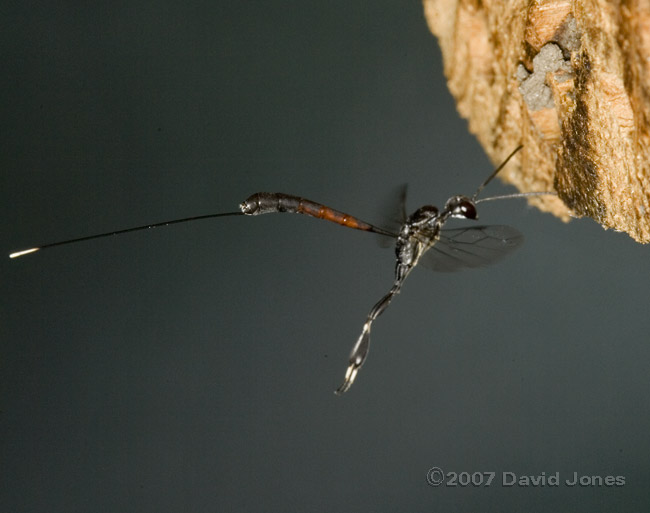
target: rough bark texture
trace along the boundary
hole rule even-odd
[[[470,131],[475,134],[495,164],[521,143],[524,147],[516,165],[504,169],[503,179],[524,191],[556,190],[560,199],[550,196],[531,199],[532,203],[565,219],[569,216],[589,216],[604,226],[626,232],[638,242],[650,242],[650,0],[531,0],[424,0],[425,13],[431,31],[438,37],[444,60],[445,74],[462,116],[468,119]]]

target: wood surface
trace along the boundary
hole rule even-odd
[[[638,242],[650,243],[650,0],[611,1],[597,0],[424,0],[425,15],[430,29],[438,38],[444,61],[444,71],[459,111],[494,163],[498,163],[519,144],[525,145],[515,163],[505,168],[501,178],[523,191],[556,190],[559,197],[548,196],[531,199],[531,203],[562,218],[589,216],[603,226],[626,232]]]

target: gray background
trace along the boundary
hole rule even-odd
[[[53,249],[15,261],[1,258],[2,302],[0,325],[0,511],[441,511],[643,511],[650,507],[650,393],[647,290],[650,267],[648,249],[587,219],[564,224],[517,201],[481,205],[482,222],[514,225],[526,235],[526,245],[506,261],[489,269],[444,275],[417,268],[397,301],[375,325],[371,356],[348,396],[333,396],[367,311],[392,283],[393,253],[378,247],[373,236],[299,216],[218,219]],[[170,218],[229,210],[257,190],[283,191],[311,198],[379,223],[385,201],[398,183],[410,183],[409,207],[442,202],[452,193],[472,193],[492,167],[460,118],[445,85],[437,42],[428,32],[419,2],[142,2],[111,2],[4,5],[1,32],[3,64],[0,198],[2,251]],[[501,472],[570,476],[574,473],[625,476],[624,487],[502,487]],[[448,472],[494,471],[498,475],[490,487],[427,486],[427,470],[436,465]],[[513,190],[495,181],[486,192],[495,194]]]

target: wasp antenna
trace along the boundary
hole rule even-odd
[[[531,192],[515,193],[503,195],[493,196],[476,200],[475,203],[476,204],[483,202],[490,201],[505,199],[521,198],[549,195],[557,196],[557,193],[553,191],[543,191],[541,192]]]
[[[492,173],[479,187],[475,193],[472,197],[472,199],[475,203],[483,188],[501,171],[513,156],[523,148],[523,145],[519,145]]]

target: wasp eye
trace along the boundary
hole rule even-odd
[[[477,211],[474,202],[465,196],[454,196],[447,201],[446,209],[452,217],[471,219],[477,219]]]
[[[465,218],[470,219],[477,219],[477,213],[475,205],[470,201],[462,201],[459,206],[459,215]]]

